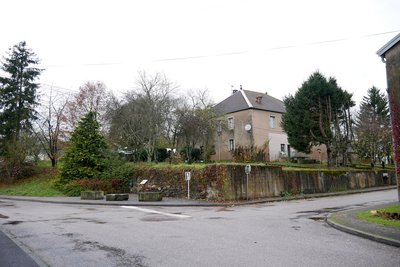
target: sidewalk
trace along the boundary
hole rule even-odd
[[[400,229],[398,228],[391,227],[377,224],[361,220],[357,218],[357,213],[361,211],[372,210],[378,209],[386,206],[394,204],[398,204],[398,202],[394,202],[383,205],[368,207],[369,208],[356,209],[330,214],[326,221],[329,225],[339,230],[358,236],[393,246],[400,247]]]

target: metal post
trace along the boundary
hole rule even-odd
[[[248,175],[250,174],[246,173],[246,198],[248,201]]]
[[[251,171],[251,165],[247,165],[245,166],[246,180],[246,198],[248,201],[248,177]]]
[[[188,182],[188,199],[190,199],[190,180],[186,181]]]

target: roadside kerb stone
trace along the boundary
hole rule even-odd
[[[124,201],[129,200],[129,194],[106,194],[106,201]]]
[[[82,191],[81,194],[81,199],[84,200],[100,200],[104,199],[104,191]]]
[[[370,222],[364,221],[357,218],[357,213],[365,210],[369,210],[379,208],[380,206],[371,207],[360,209],[351,210],[334,213],[329,215],[326,219],[327,224],[334,228],[347,233],[378,242],[397,247],[400,247],[400,229],[395,228],[381,225]],[[381,205],[382,207],[388,205]]]

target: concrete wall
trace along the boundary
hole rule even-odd
[[[252,170],[249,176],[248,185],[249,183],[249,199],[280,196],[281,192],[289,192],[293,194],[300,194],[321,193],[360,189],[388,185],[395,185],[396,183],[394,171],[380,172],[369,171],[359,172],[344,172],[340,173],[334,172],[326,172],[308,171],[304,172],[296,171],[282,171],[281,167],[252,166]],[[227,165],[227,176],[223,198],[228,200],[246,199],[246,175],[244,172],[244,166],[234,165]],[[388,175],[387,179],[383,176]]]

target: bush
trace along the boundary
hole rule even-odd
[[[61,187],[62,192],[68,196],[80,196],[80,192],[88,190],[95,191],[103,191],[107,194],[112,193],[124,193],[129,191],[128,181],[117,179],[80,179],[78,180],[73,180],[66,184]]]
[[[34,163],[27,162],[11,161],[9,159],[5,159],[2,161],[0,161],[0,182],[8,183],[12,183],[17,181],[18,180],[32,176],[38,173],[39,171],[37,167]]]
[[[158,162],[162,162],[167,161],[165,160],[169,158],[169,154],[166,148],[158,148],[157,151],[157,160]]]
[[[182,148],[180,152],[181,157],[187,161],[189,163],[196,162],[201,160],[201,149],[197,148],[187,147],[183,148]],[[190,153],[190,158],[188,154],[188,153]]]

